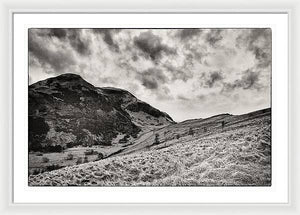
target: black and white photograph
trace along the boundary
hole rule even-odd
[[[267,28],[105,28],[29,28],[28,33],[28,185],[33,187],[38,186],[64,186],[134,187],[138,186],[165,187],[200,186],[204,187],[235,186],[264,186],[268,187],[272,185],[271,150],[272,145],[271,130],[272,29]]]

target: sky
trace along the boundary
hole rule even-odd
[[[154,107],[169,114],[176,121],[182,121],[187,119],[204,118],[223,113],[241,114],[270,107],[271,61],[272,54],[271,49],[272,34],[271,29],[222,29],[218,28],[210,29],[67,29],[30,29],[28,37],[29,63],[29,84],[65,73],[76,73],[96,87],[115,87],[127,90],[139,99],[148,103]]]

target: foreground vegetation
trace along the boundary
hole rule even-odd
[[[171,126],[160,130],[160,138],[153,133],[153,139],[149,138],[145,141],[145,147],[137,151],[136,147],[124,154],[93,162],[67,167],[57,170],[36,175],[29,176],[29,185],[32,186],[271,186],[271,141],[270,112],[267,113],[263,112],[254,116],[250,115],[246,117],[235,118],[231,121],[227,120],[225,127],[220,122],[220,117],[214,121],[214,127],[208,127],[202,128],[203,124],[199,123],[200,127],[196,128],[195,121],[184,122],[184,126]],[[177,131],[181,131],[180,135],[174,135]],[[231,118],[224,116],[222,120]],[[194,125],[191,132],[190,125]]]

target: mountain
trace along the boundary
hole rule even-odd
[[[128,91],[116,88],[102,88],[96,87],[84,80],[79,75],[71,74],[64,74],[56,77],[43,80],[29,86],[28,110],[29,116],[29,151],[42,151],[47,152],[60,151],[64,148],[80,145],[88,146],[91,145],[109,145],[128,142],[137,138],[144,132],[154,129],[160,128],[175,123],[169,115],[138,99]]]

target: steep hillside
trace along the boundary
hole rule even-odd
[[[259,111],[237,116],[226,114],[211,117],[207,119],[191,120],[169,126],[143,134],[134,145],[129,146],[120,153],[112,157],[99,161],[78,165],[36,175],[29,176],[29,186],[36,186],[271,186],[271,109],[265,109]]]
[[[110,145],[124,142],[135,139],[145,130],[163,127],[174,123],[171,117],[146,103],[139,100],[127,91],[115,88],[99,88],[94,86],[82,79],[79,75],[71,74],[65,74],[56,77],[41,81],[29,86],[29,150],[34,151],[54,152],[63,150],[62,149],[79,145],[87,146],[92,145]]]
[[[260,120],[261,118],[270,117],[271,113],[271,109],[269,108],[241,115],[222,114],[203,119],[199,119],[187,120],[176,124],[172,124],[168,126],[145,133],[138,138],[133,145],[130,146],[123,150],[120,154],[127,154],[151,148],[164,147],[176,143],[181,142],[185,140],[190,141],[194,139],[204,138],[205,137],[218,132],[236,129],[238,126],[245,127],[244,123],[250,123],[252,119],[256,119]],[[154,144],[156,135],[160,143],[158,147]],[[222,129],[222,122],[224,122],[224,126]]]

